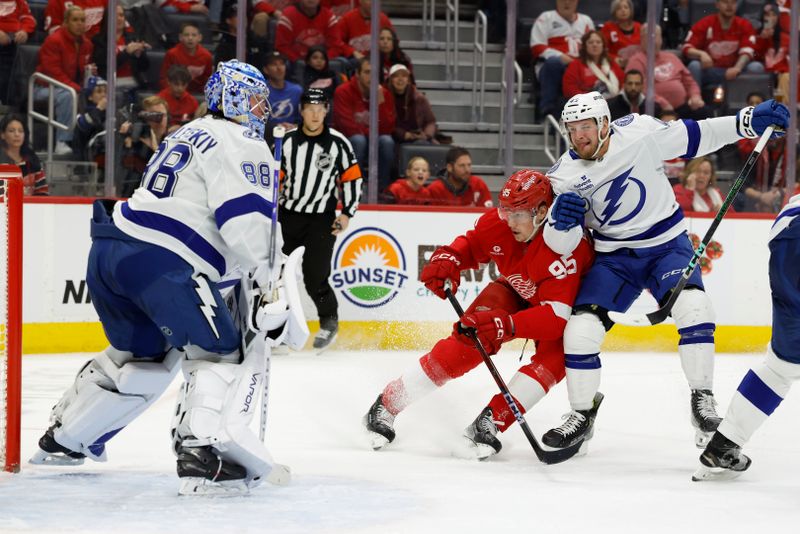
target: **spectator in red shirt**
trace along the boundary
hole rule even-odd
[[[358,8],[360,4],[359,0],[322,0],[321,4],[332,11],[337,17],[341,17],[353,8]]]
[[[39,195],[48,195],[49,188],[41,162],[28,141],[29,136],[24,116],[11,113],[4,116],[0,122],[0,163],[17,165],[22,170],[23,192],[24,196]],[[4,181],[0,186],[0,198],[4,197]]]
[[[777,79],[776,88],[774,93],[775,99],[784,103],[788,103],[789,85],[789,32],[783,29],[779,23],[779,14],[778,7],[773,4],[765,4],[762,9],[761,18],[761,26],[757,34],[754,48],[756,60],[764,63],[767,72],[775,73]]]
[[[167,79],[168,87],[159,92],[158,96],[164,99],[167,104],[167,108],[169,111],[169,129],[171,131],[193,119],[197,110],[199,105],[197,99],[186,90],[191,80],[191,76],[188,70],[184,65],[175,64],[169,67],[167,74]]]
[[[86,23],[86,36],[90,39],[96,35],[100,30],[107,4],[107,0],[48,0],[44,13],[45,17],[44,26],[45,31],[51,34],[57,30],[63,23],[66,18],[66,10],[71,6],[77,6],[83,8],[85,15]]]
[[[330,9],[320,6],[320,0],[298,0],[297,4],[287,7],[283,12],[279,20],[276,35],[275,48],[293,62],[306,56],[309,47],[317,45],[323,45],[327,48],[329,57],[334,58],[343,55],[343,44],[337,24],[338,20]]]
[[[396,204],[421,205],[430,203],[430,194],[425,185],[430,176],[430,170],[428,162],[424,157],[417,156],[411,158],[408,162],[405,176],[394,181],[384,192],[382,202]]]
[[[564,97],[569,98],[577,94],[598,91],[605,98],[612,98],[618,95],[621,89],[624,75],[622,70],[616,62],[609,60],[602,33],[592,29],[581,38],[582,45],[578,61],[572,61],[565,70],[562,84]]]
[[[36,30],[36,20],[32,15],[26,0],[5,0],[0,3],[0,102],[8,104],[8,90],[12,67],[16,53],[17,45],[27,42],[29,35]]]
[[[654,79],[655,87],[655,102],[659,104],[663,110],[675,110],[680,117],[686,119],[701,120],[711,117],[712,110],[706,106],[701,94],[700,88],[689,71],[680,59],[673,53],[662,51],[662,32],[660,26],[656,26]],[[628,59],[626,71],[637,70],[642,73],[648,72],[646,50],[641,50]],[[646,23],[641,31],[646,34],[647,28]],[[645,76],[644,84],[648,83]]]
[[[431,198],[431,204],[437,205],[493,207],[491,195],[486,184],[480,177],[472,175],[472,161],[469,151],[461,147],[455,146],[448,151],[446,158],[446,168],[444,173],[427,187]]]
[[[681,183],[673,187],[677,202],[684,211],[697,212],[718,212],[724,201],[724,197],[716,186],[716,172],[712,163],[708,157],[703,156],[694,159],[687,164],[681,177]]]
[[[206,82],[212,73],[212,54],[201,45],[202,36],[197,25],[191,22],[183,22],[179,37],[180,42],[166,53],[161,69],[161,79],[160,84],[162,89],[167,87],[167,73],[173,64],[180,64],[186,66],[191,76],[191,80],[188,86],[188,90],[193,93],[202,93]]]
[[[342,16],[338,24],[340,34],[344,44],[343,49],[343,55],[347,57],[351,56],[357,59],[361,59],[369,51],[371,38],[370,34],[371,12],[372,0],[362,0],[359,7],[351,10]],[[380,12],[379,23],[379,28],[394,28],[386,13]]]
[[[542,12],[536,20],[531,31],[530,43],[535,72],[540,86],[539,102],[537,102],[536,113],[538,120],[549,114],[558,115],[562,106],[561,95],[561,83],[567,64],[578,58],[582,36],[587,32],[594,29],[594,24],[589,16],[577,12],[578,0],[555,0],[556,10]]]
[[[601,29],[606,42],[609,56],[624,68],[630,56],[639,50],[641,41],[641,24],[634,20],[634,7],[631,0],[613,0],[611,4],[611,12],[612,20],[606,22]]]
[[[719,86],[726,80],[733,80],[743,72],[756,73],[764,72],[763,64],[751,60],[754,54],[755,36],[753,28],[749,21],[736,15],[736,0],[717,0],[715,4],[719,13],[710,15],[701,19],[692,27],[682,47],[682,54],[689,59],[688,68],[701,88]]]
[[[65,13],[63,25],[46,38],[39,51],[39,61],[36,71],[51,77],[69,86],[80,94],[86,68],[89,64],[93,49],[92,43],[86,36],[86,16],[84,10],[77,6],[70,6]],[[53,89],[55,104],[55,119],[60,123],[71,126],[73,118],[72,113],[73,97],[66,89],[55,87]],[[71,127],[67,130],[56,129],[56,141],[55,153],[59,155],[70,154],[72,150],[69,145],[73,137],[73,131]],[[38,84],[34,94],[37,101],[49,98],[49,88]]]
[[[368,58],[361,58],[355,75],[347,82],[338,87],[335,92],[333,111],[333,127],[348,137],[353,147],[357,160],[364,168],[368,168],[369,102],[371,67]],[[394,99],[390,91],[381,85],[378,91],[378,157],[378,172],[379,192],[383,190],[390,184],[395,153],[395,145],[392,135],[396,125],[396,120]]]

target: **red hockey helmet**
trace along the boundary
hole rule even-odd
[[[543,203],[549,208],[553,201],[553,193],[549,178],[541,172],[529,169],[523,169],[511,175],[501,190],[499,197],[500,214],[502,219],[504,214],[513,211],[528,210],[533,214]]]

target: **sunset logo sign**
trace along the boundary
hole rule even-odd
[[[373,227],[365,227],[348,234],[339,246],[335,253],[332,280],[334,289],[340,292],[342,296],[355,305],[366,308],[380,307],[393,299],[408,279],[405,255],[397,240],[389,233],[381,229]]]

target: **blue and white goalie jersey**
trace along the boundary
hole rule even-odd
[[[271,215],[274,208],[272,200],[275,163],[267,144],[244,127],[228,120],[207,116],[190,122],[166,137],[148,163],[141,185],[128,201],[117,203],[113,215],[115,225],[126,234],[171,250],[213,281],[217,281],[227,272],[239,267],[245,271],[251,271],[268,260]]]
[[[588,200],[589,208],[586,217],[586,226],[591,229],[597,251],[608,252],[623,248],[638,248],[655,246],[669,241],[685,231],[683,216],[664,170],[664,161],[680,157],[692,158],[712,152],[739,139],[735,117],[725,117],[699,121],[685,120],[666,123],[645,115],[632,114],[612,122],[608,153],[598,160],[582,160],[572,149],[564,154],[547,173],[556,195],[571,191]],[[578,226],[567,232],[555,230],[551,225],[546,225],[544,237],[551,248],[562,254],[571,252],[580,240],[582,229]]]

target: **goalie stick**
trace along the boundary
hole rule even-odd
[[[274,145],[274,159],[276,164],[273,172],[272,195],[272,199],[273,207],[271,215],[271,230],[269,247],[268,252],[268,262],[270,273],[274,271],[277,253],[277,230],[278,198],[282,152],[282,148],[283,138],[285,134],[285,128],[281,126],[275,126],[273,129]],[[267,418],[271,354],[266,359],[263,381],[264,385],[262,395],[261,412],[259,432],[259,438],[263,443],[265,440]],[[270,287],[268,293],[272,299],[277,298],[277,287]]]
[[[473,342],[490,372],[519,425],[532,447],[538,459],[545,464],[556,464],[567,460],[577,454],[583,443],[583,439],[569,447],[558,449],[544,449],[538,442],[518,407],[502,377],[473,329],[468,329],[466,334]],[[448,281],[445,287],[446,296],[460,318],[464,315],[464,310],[452,292]]]
[[[666,303],[658,309],[646,314],[609,311],[609,318],[616,323],[633,326],[647,326],[661,323],[668,317],[680,293],[684,289],[717,228],[751,171],[770,137],[773,132],[774,126],[769,126],[763,133],[732,186],[712,223],[695,251],[687,267],[683,270],[682,277],[673,289]]]

